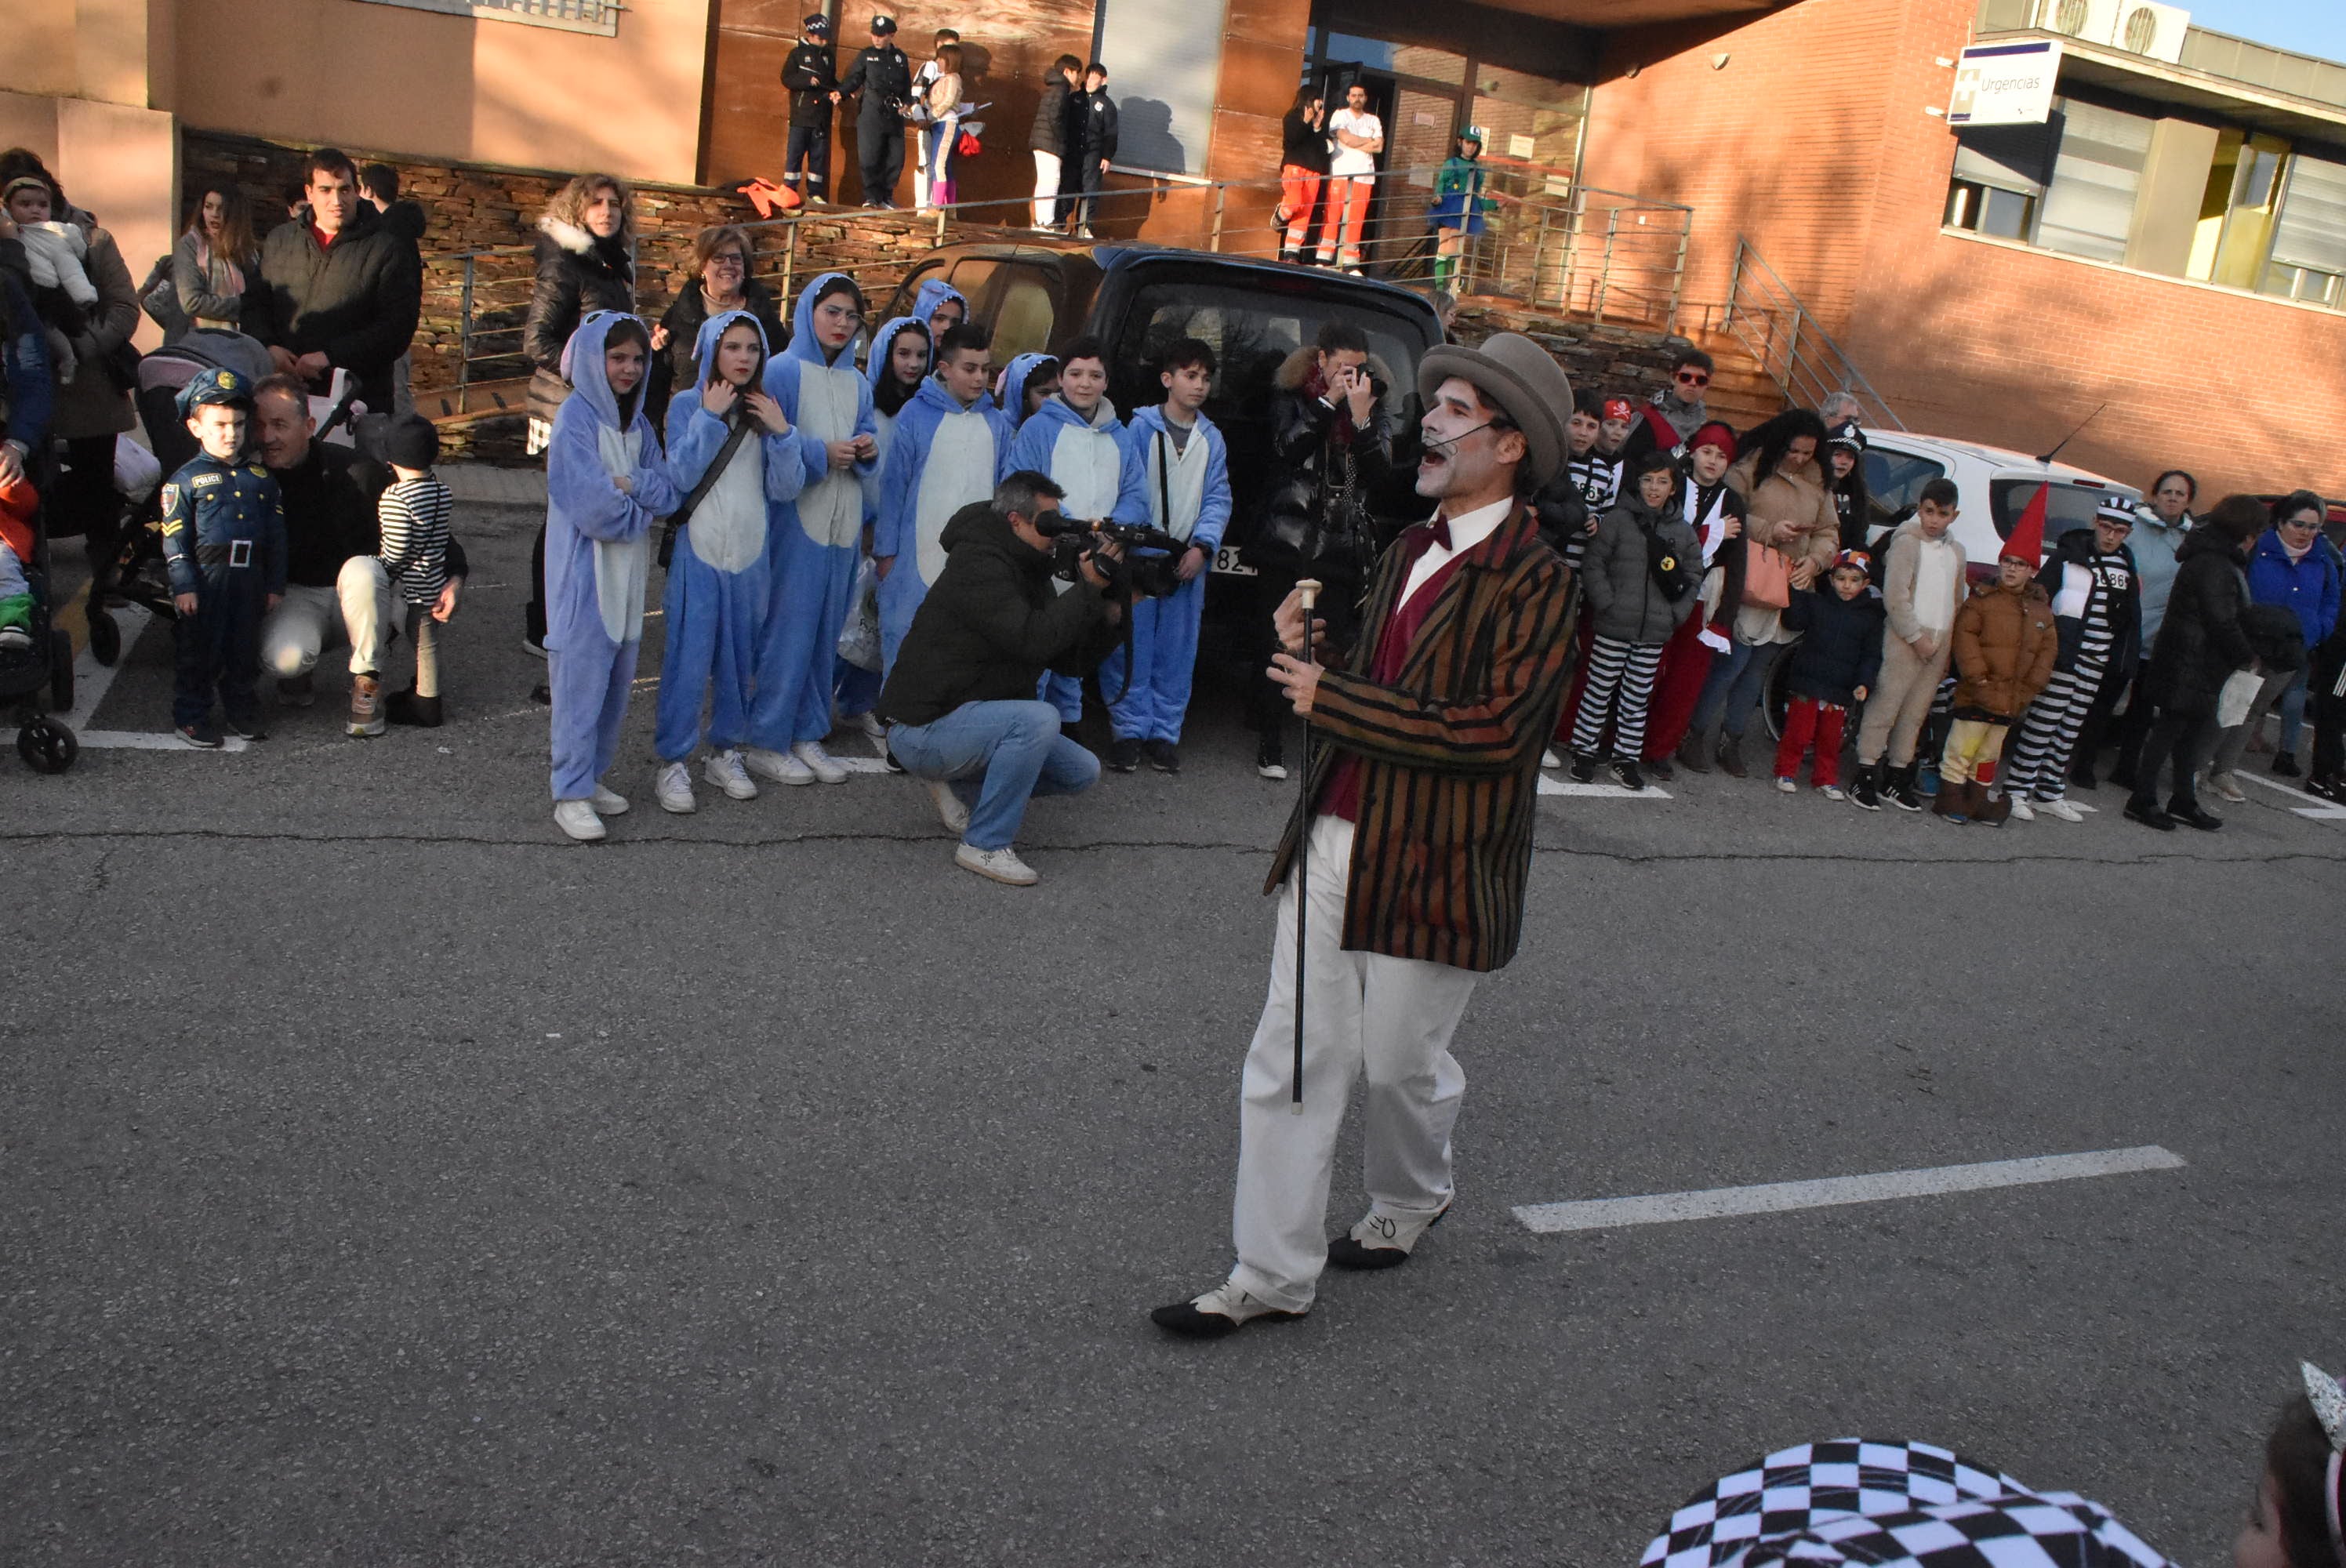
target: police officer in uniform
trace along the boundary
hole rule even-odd
[[[913,72],[908,57],[893,42],[898,25],[890,15],[874,15],[870,25],[872,46],[860,53],[840,87],[843,94],[861,97],[857,127],[865,207],[892,208],[892,197],[902,168],[905,151],[903,109],[913,95]]]
[[[231,370],[199,372],[178,394],[177,407],[203,450],[173,475],[163,490],[161,530],[177,615],[174,724],[180,738],[191,746],[217,749],[224,740],[210,717],[216,690],[230,728],[249,740],[264,738],[257,695],[261,620],[282,599],[288,570],[285,529],[279,487],[266,469],[243,451],[253,403],[250,382]]]
[[[801,42],[794,47],[784,65],[781,79],[790,95],[790,119],[782,178],[785,185],[801,192],[806,201],[826,200],[833,107],[842,96],[831,47],[830,21],[818,12],[803,18]],[[805,178],[801,188],[799,171],[803,164]]]

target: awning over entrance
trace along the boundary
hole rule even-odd
[[[1981,42],[2025,37],[2056,38],[2063,45],[2062,81],[2089,84],[2153,103],[2168,105],[2300,140],[2346,146],[2346,106],[2147,56],[2036,30],[1981,36]]]

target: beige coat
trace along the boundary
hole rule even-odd
[[[1794,567],[1810,564],[1820,577],[1829,569],[1838,545],[1838,516],[1816,463],[1784,463],[1765,480],[1753,483],[1757,454],[1731,470],[1729,481],[1747,497],[1746,537],[1789,555]],[[1737,616],[1736,639],[1751,646],[1794,641],[1798,634],[1783,628],[1780,611],[1746,606]]]

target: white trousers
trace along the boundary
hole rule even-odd
[[[1061,155],[1035,149],[1035,181],[1032,202],[1035,227],[1046,229],[1054,227],[1056,214],[1058,191],[1062,169]]]
[[[930,150],[932,128],[923,125],[914,130],[914,204],[916,209],[927,209],[931,203]]]
[[[1423,1219],[1446,1207],[1452,1196],[1451,1133],[1464,1095],[1464,1074],[1448,1046],[1479,975],[1447,965],[1342,950],[1341,945],[1354,824],[1320,815],[1311,830],[1302,1114],[1292,1106],[1296,881],[1290,874],[1280,898],[1269,995],[1242,1071],[1239,1158],[1233,1217],[1238,1283],[1283,1311],[1308,1308],[1326,1257],[1325,1225],[1336,1142],[1355,1081],[1365,1074],[1363,1180],[1373,1214]]]
[[[347,641],[352,649],[350,672],[380,674],[383,629],[396,625],[388,579],[379,557],[360,555],[344,562],[333,589],[289,583],[282,603],[265,617],[261,629],[261,661],[278,678],[290,679],[312,672],[324,651]]]

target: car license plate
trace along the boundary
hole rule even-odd
[[[1244,576],[1260,575],[1259,569],[1243,564],[1239,547],[1222,546],[1217,550],[1211,570],[1217,574]]]

